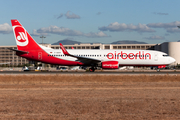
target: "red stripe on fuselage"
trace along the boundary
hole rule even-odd
[[[130,66],[143,67],[144,66],[145,67],[158,66],[167,66],[169,64],[119,64],[120,68],[122,66]]]
[[[83,63],[75,61],[71,61],[62,59],[52,56],[51,56],[43,50],[30,50],[28,54],[24,54],[20,53],[17,52],[17,55],[28,59],[31,60],[37,61],[50,64],[56,64],[63,65],[72,66],[83,65]],[[41,53],[42,56],[40,56],[39,57],[39,53]]]

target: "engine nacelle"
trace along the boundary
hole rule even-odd
[[[167,66],[165,65],[160,65],[162,66],[158,66],[158,68],[165,68]]]
[[[119,69],[119,65],[118,61],[106,61],[102,62],[102,69]]]

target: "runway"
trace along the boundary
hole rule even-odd
[[[95,75],[93,74],[98,75],[98,74],[105,75],[121,75],[119,74],[125,75],[123,74],[130,75],[143,75],[141,74],[150,75],[160,75],[175,74],[180,74],[180,70],[162,70],[159,72],[153,70],[151,71],[145,71],[147,70],[141,71],[134,71],[130,70],[132,71],[97,71],[93,72],[79,71],[0,71],[0,75],[9,74],[27,75],[35,74],[40,75],[48,75],[46,74],[50,75],[53,74],[51,75],[56,74],[67,74],[72,75],[70,74],[75,74],[79,75],[84,74]]]

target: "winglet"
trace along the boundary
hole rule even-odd
[[[70,55],[61,43],[59,43],[62,50],[64,54],[69,56]]]

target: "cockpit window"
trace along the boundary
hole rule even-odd
[[[170,55],[165,54],[162,56],[166,57]]]

